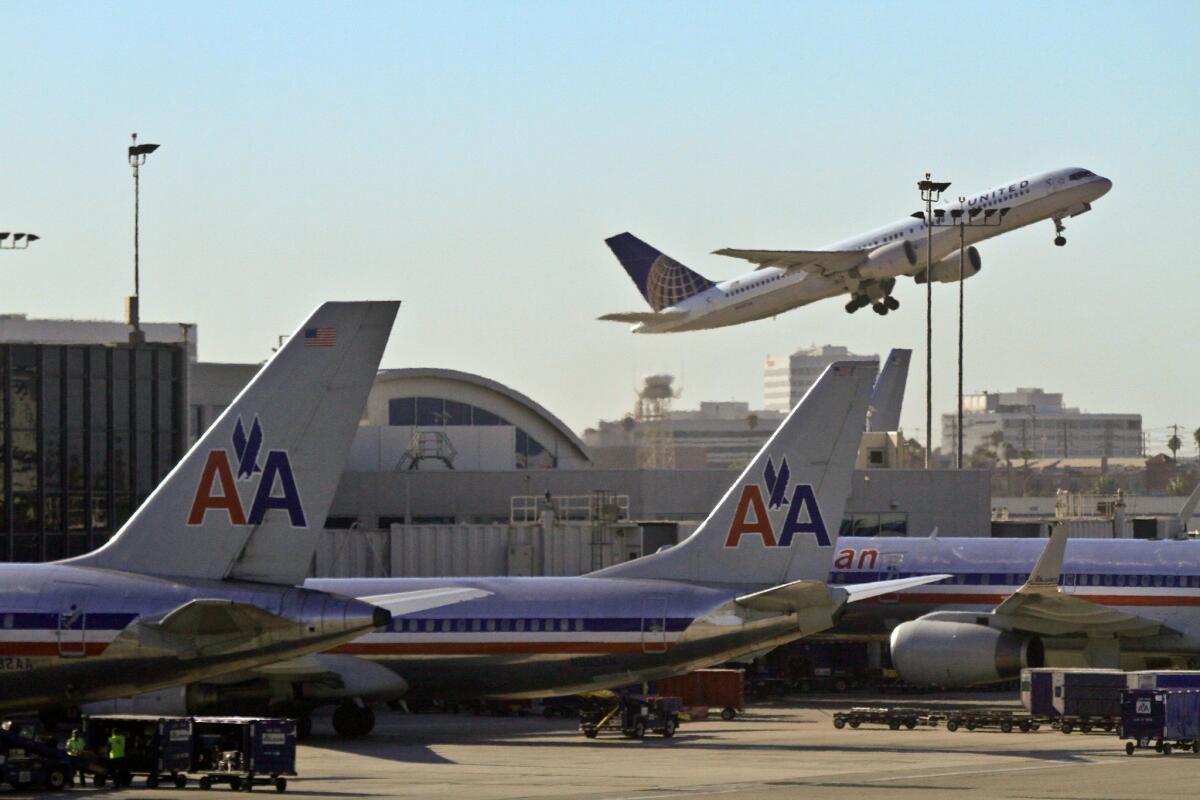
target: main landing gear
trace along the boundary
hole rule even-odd
[[[864,295],[855,295],[845,306],[846,313],[854,313],[861,308],[870,305],[875,312],[881,316],[898,309],[900,305],[898,300],[890,295],[884,297],[879,300],[872,302],[870,298]]]
[[[1067,242],[1066,238],[1062,235],[1065,231],[1065,227],[1063,224],[1061,219],[1056,217],[1053,220],[1057,234],[1054,240],[1054,244],[1060,247],[1064,246]]]
[[[366,736],[371,732],[375,724],[375,715],[369,706],[362,705],[349,701],[338,706],[333,715],[332,723],[335,730],[341,737],[352,738]]]

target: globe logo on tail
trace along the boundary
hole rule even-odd
[[[797,533],[812,533],[818,546],[829,547],[831,542],[811,485],[799,483],[792,487],[789,497],[790,471],[786,457],[782,458],[778,470],[769,456],[762,477],[762,485],[751,483],[743,486],[724,547],[737,548],[745,536],[757,536],[765,547],[790,547]],[[772,518],[773,510],[776,517],[783,516],[778,528]]]

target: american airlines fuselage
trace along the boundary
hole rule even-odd
[[[823,299],[849,294],[856,310],[868,304],[883,304],[890,296],[897,277],[923,275],[928,264],[927,228],[922,220],[909,216],[883,227],[821,248],[830,252],[862,251],[866,257],[862,265],[846,271],[819,275],[804,270],[767,267],[724,281],[661,311],[661,318],[636,324],[632,329],[634,333],[669,333],[723,327],[769,317]],[[933,280],[941,282],[956,282],[960,245],[967,247],[1043,220],[1054,220],[1057,234],[1056,243],[1064,243],[1062,220],[1088,211],[1091,203],[1109,191],[1113,182],[1086,169],[1066,168],[1030,176],[967,196],[965,203],[946,203],[936,207],[945,213],[932,229]],[[951,224],[951,210],[994,210],[1009,209],[994,225],[965,225],[961,235],[957,225]],[[974,252],[965,267],[967,278],[979,271],[980,260]],[[953,263],[946,262],[939,278],[938,264],[953,256]],[[892,305],[881,305],[878,313],[885,313]]]
[[[948,580],[852,605],[831,636],[863,635],[883,637],[897,624],[936,611],[990,612],[1023,584],[1045,546],[1045,539],[939,538],[874,538],[842,537],[838,542],[829,582],[832,587],[895,577],[942,573],[954,576]],[[1176,632],[1124,639],[1120,647],[1123,653],[1174,655],[1200,655],[1200,540],[1166,541],[1073,539],[1067,543],[1060,586],[1064,591],[1103,606],[1115,608],[1159,623]]]

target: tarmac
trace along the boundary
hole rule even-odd
[[[640,742],[609,733],[591,741],[580,735],[573,720],[380,712],[375,733],[362,740],[341,740],[334,735],[326,716],[317,718],[313,737],[299,748],[297,777],[289,780],[287,796],[302,798],[427,798],[486,800],[561,798],[616,800],[823,798],[861,798],[874,791],[890,799],[948,797],[966,792],[977,798],[1074,798],[1097,800],[1175,796],[1189,791],[1200,768],[1200,755],[1179,752],[1166,757],[1147,750],[1128,757],[1115,734],[1069,734],[1046,728],[1036,732],[948,731],[943,727],[893,731],[879,727],[836,730],[832,724],[833,710],[863,704],[931,705],[931,696],[870,698],[852,695],[826,699],[802,698],[751,707],[734,721],[710,720],[684,723],[673,740],[650,735]],[[201,794],[193,781],[187,789],[74,790],[71,794],[111,798],[167,798]],[[996,697],[981,700],[995,706]],[[255,793],[274,790],[257,786]]]

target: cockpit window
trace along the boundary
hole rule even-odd
[[[1069,180],[1073,181],[1088,177],[1094,176],[1093,172],[1086,170],[1081,170],[1073,173],[1069,175]]]

